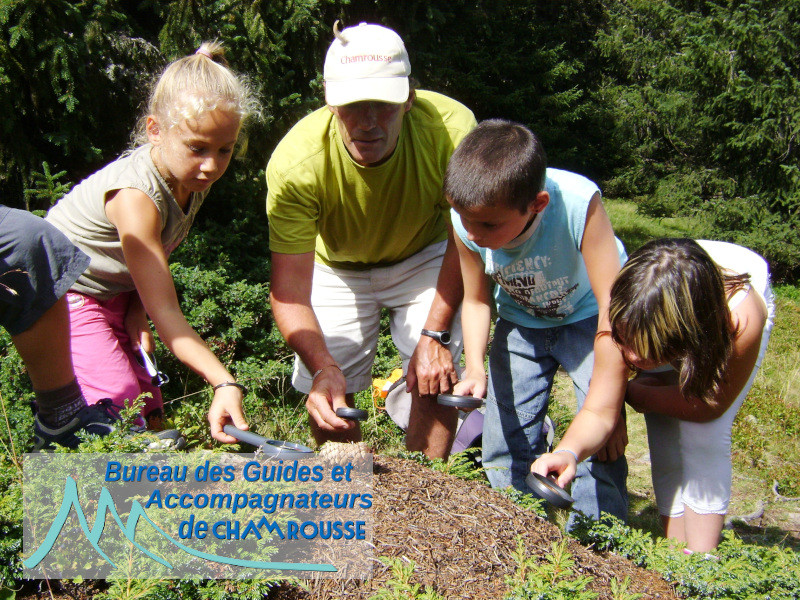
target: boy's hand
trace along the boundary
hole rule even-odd
[[[471,396],[479,398],[485,398],[487,387],[486,373],[482,371],[471,372],[468,368],[464,373],[464,377],[455,385],[453,394],[458,395]]]
[[[478,398],[484,398],[486,393],[486,382],[485,378],[483,380],[477,379],[463,379],[456,384],[453,393],[458,396],[470,396]]]

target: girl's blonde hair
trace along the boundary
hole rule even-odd
[[[198,118],[206,112],[221,109],[238,114],[243,121],[259,112],[258,103],[249,80],[243,76],[235,74],[228,66],[222,44],[216,41],[203,43],[195,53],[174,61],[167,66],[153,86],[145,113],[140,119],[134,137],[134,142],[138,144],[147,143],[146,121],[148,115],[155,115],[161,126],[168,129],[186,120]]]
[[[641,359],[661,364],[679,362],[679,387],[684,397],[710,402],[718,392],[724,378],[725,369],[731,354],[736,333],[728,306],[728,296],[749,283],[749,275],[725,275],[702,247],[692,239],[659,239],[647,243],[631,254],[612,286],[609,312],[612,339],[621,347],[630,349]]]

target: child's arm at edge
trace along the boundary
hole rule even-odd
[[[491,320],[491,309],[488,280],[484,270],[484,264],[479,254],[467,248],[458,236],[454,236],[459,256],[464,288],[464,296],[462,310],[462,324],[464,344],[464,352],[466,367],[462,380],[455,386],[454,393],[484,397],[486,393],[486,374],[484,366],[484,360],[488,343]]]
[[[165,344],[175,356],[213,386],[225,382],[236,381],[233,377],[186,320],[180,308],[171,274],[160,239],[160,218],[157,210],[151,199],[141,191],[133,189],[124,189],[117,192],[106,204],[107,215],[118,230],[126,262],[135,284],[140,299]],[[236,439],[224,433],[221,428],[229,419],[237,427],[246,429],[247,425],[242,409],[242,391],[234,386],[224,386],[215,391],[213,401],[208,413],[212,436],[220,442],[235,443]]]

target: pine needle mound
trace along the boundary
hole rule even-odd
[[[562,542],[565,536],[556,526],[517,505],[482,483],[466,481],[428,468],[410,460],[375,455],[373,481],[375,558],[389,557],[412,561],[417,564],[410,583],[430,588],[447,599],[470,600],[502,599],[511,591],[506,579],[516,574],[516,564],[512,556],[517,547],[517,538],[521,538],[529,555],[542,564],[550,553],[554,542]],[[572,569],[575,577],[586,576],[593,578],[587,589],[596,593],[598,598],[612,600],[611,580],[629,578],[628,594],[642,594],[641,598],[677,599],[671,587],[657,573],[636,567],[632,562],[615,555],[599,555],[568,538],[567,547],[574,561]],[[307,590],[285,586],[269,597],[284,600],[368,599],[384,588],[392,577],[391,569],[376,559],[372,578],[364,581],[325,579],[307,580]]]
[[[320,449],[318,454],[318,458],[328,464],[339,464],[343,465],[348,463],[359,464],[366,460],[371,453],[370,447],[364,442],[336,442],[328,441],[323,444]]]

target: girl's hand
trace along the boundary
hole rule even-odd
[[[237,439],[223,432],[224,425],[231,423],[239,429],[246,430],[250,428],[244,416],[242,406],[242,391],[234,386],[225,386],[217,389],[214,393],[214,397],[208,413],[208,419],[212,437],[218,441],[225,443],[236,443]]]
[[[133,292],[124,321],[124,327],[129,336],[132,349],[137,353],[141,346],[147,353],[152,354],[155,350],[155,343],[146,312],[137,294]]]
[[[597,460],[601,462],[611,462],[624,455],[627,446],[629,441],[627,433],[627,426],[626,419],[621,415],[614,430],[605,445],[598,450],[596,454]]]
[[[556,473],[558,476],[556,482],[560,487],[565,488],[574,479],[577,469],[577,463],[574,456],[571,452],[563,451],[543,454],[531,465],[531,472],[537,473],[546,477],[552,473]]]

